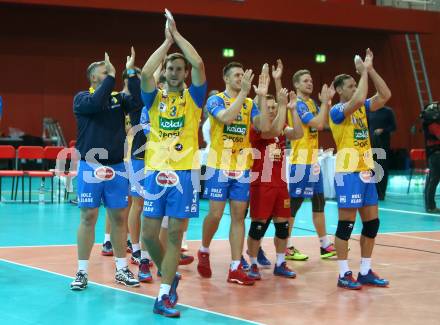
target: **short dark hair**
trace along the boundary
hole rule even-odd
[[[165,75],[161,73],[157,82],[158,83],[166,83],[166,79]]]
[[[308,74],[311,75],[310,71],[305,69],[301,69],[294,73],[293,77],[292,78],[293,84],[300,82],[300,78],[304,75]]]
[[[123,81],[129,78],[127,71],[129,70],[125,69],[124,68],[122,75],[122,79]],[[140,74],[141,73],[141,69],[137,67],[135,67],[136,74]]]
[[[181,53],[176,52],[176,53],[169,54],[165,59],[163,64],[163,68],[166,69],[167,65],[168,62],[172,62],[178,59],[180,59],[184,61],[185,65],[185,70],[188,70],[190,66],[189,62],[183,54]]]
[[[268,94],[265,96],[266,100],[272,100],[276,101],[274,96],[270,94]]]
[[[231,62],[224,66],[223,71],[223,76],[226,76],[231,69],[236,67],[244,69],[243,65],[241,63],[237,62]]]
[[[338,75],[334,78],[333,85],[335,89],[344,85],[345,80],[353,78],[350,75],[346,74],[341,74],[339,75]]]
[[[95,62],[91,63],[87,69],[86,74],[87,78],[91,83],[91,75],[95,72],[96,68],[100,66],[104,66],[105,65],[105,61],[97,61],[99,62]]]

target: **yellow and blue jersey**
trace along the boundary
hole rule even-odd
[[[299,98],[297,102],[297,112],[302,122],[303,137],[299,139],[291,141],[291,147],[292,149],[290,157],[290,164],[304,164],[309,165],[317,163],[318,145],[318,130],[308,125],[309,122],[319,113],[319,109],[313,99],[304,100]],[[293,127],[293,120],[289,109],[288,114],[288,123],[290,127]]]
[[[367,118],[367,114],[370,108],[370,100],[367,100],[362,107],[349,116],[344,117],[344,109],[345,103],[339,103],[333,106],[330,111],[330,127],[337,147],[336,166],[336,172],[359,172],[373,170],[374,164],[372,157]]]
[[[225,91],[210,97],[207,102],[207,109],[210,114],[210,123],[211,127],[210,131],[211,141],[207,161],[207,166],[212,168],[224,170],[234,170],[241,171],[250,169],[252,165],[252,161],[251,146],[249,138],[250,130],[253,119],[260,113],[254,102],[250,98],[246,98],[239,113],[233,122],[228,125],[222,123],[215,118],[221,110],[229,109],[236,99],[229,96]]]
[[[201,86],[196,86],[192,85],[187,89],[180,92],[169,92],[157,89],[150,93],[142,92],[142,98],[145,105],[143,112],[144,118],[148,116],[150,124],[149,142],[145,157],[145,170],[188,170],[200,168],[200,160],[198,156],[198,132],[203,103],[205,99],[207,86],[206,83]]]

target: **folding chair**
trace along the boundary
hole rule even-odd
[[[2,177],[12,177],[11,200],[14,198],[14,186],[15,188],[15,198],[16,200],[16,195],[18,188],[18,184],[19,180],[18,177],[21,177],[22,183],[22,202],[24,202],[24,173],[25,172],[13,169],[6,170],[0,170],[0,202],[2,199]],[[10,160],[9,161],[10,168],[13,168],[10,166],[16,166],[16,151],[14,147],[10,145],[0,145],[0,159]],[[14,184],[16,179],[16,185]]]

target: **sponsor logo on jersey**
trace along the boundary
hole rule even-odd
[[[222,131],[226,134],[236,135],[245,136],[247,133],[247,126],[243,124],[233,124],[229,125],[224,125],[224,130]]]
[[[177,174],[173,171],[160,171],[156,176],[156,183],[161,186],[166,187],[171,187],[176,186],[179,182],[179,178]]]
[[[116,175],[114,169],[110,167],[106,166],[102,166],[94,170],[94,176],[99,179],[102,180],[112,180]]]
[[[184,116],[178,118],[172,119],[165,118],[161,116],[159,118],[159,128],[165,130],[178,130],[184,127]]]

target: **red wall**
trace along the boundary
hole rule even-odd
[[[102,59],[105,51],[109,52],[112,60],[118,71],[122,71],[130,46],[134,45],[137,51],[137,65],[142,66],[147,58],[163,40],[163,16],[157,14],[42,7],[0,6],[2,17],[0,24],[0,94],[4,100],[4,117],[1,128],[4,133],[9,126],[18,127],[30,134],[41,135],[43,116],[52,117],[60,121],[67,139],[75,138],[76,131],[75,121],[72,112],[72,98],[75,93],[88,87],[85,77],[85,70],[89,62]],[[192,42],[204,59],[208,76],[209,88],[222,89],[221,70],[226,61],[221,55],[221,49],[225,47],[235,48],[236,59],[257,71],[264,62],[274,62],[279,56],[285,62],[286,70],[284,80],[286,86],[291,87],[290,75],[299,68],[311,69],[316,88],[324,82],[330,82],[336,74],[343,72],[353,73],[353,56],[357,53],[362,54],[367,46],[374,50],[376,68],[385,78],[393,92],[393,98],[390,104],[395,108],[398,119],[399,129],[393,140],[393,146],[402,147],[410,145],[412,140],[408,130],[418,112],[417,101],[403,37],[379,31],[329,28],[267,22],[228,20],[216,18],[176,16],[179,30]],[[440,59],[437,54],[440,31],[435,34],[423,37],[428,67],[430,74],[433,92],[437,98],[440,88],[439,71]],[[314,53],[326,53],[328,64],[320,65],[314,62]],[[324,134],[322,138],[326,147],[332,144],[330,134]]]

